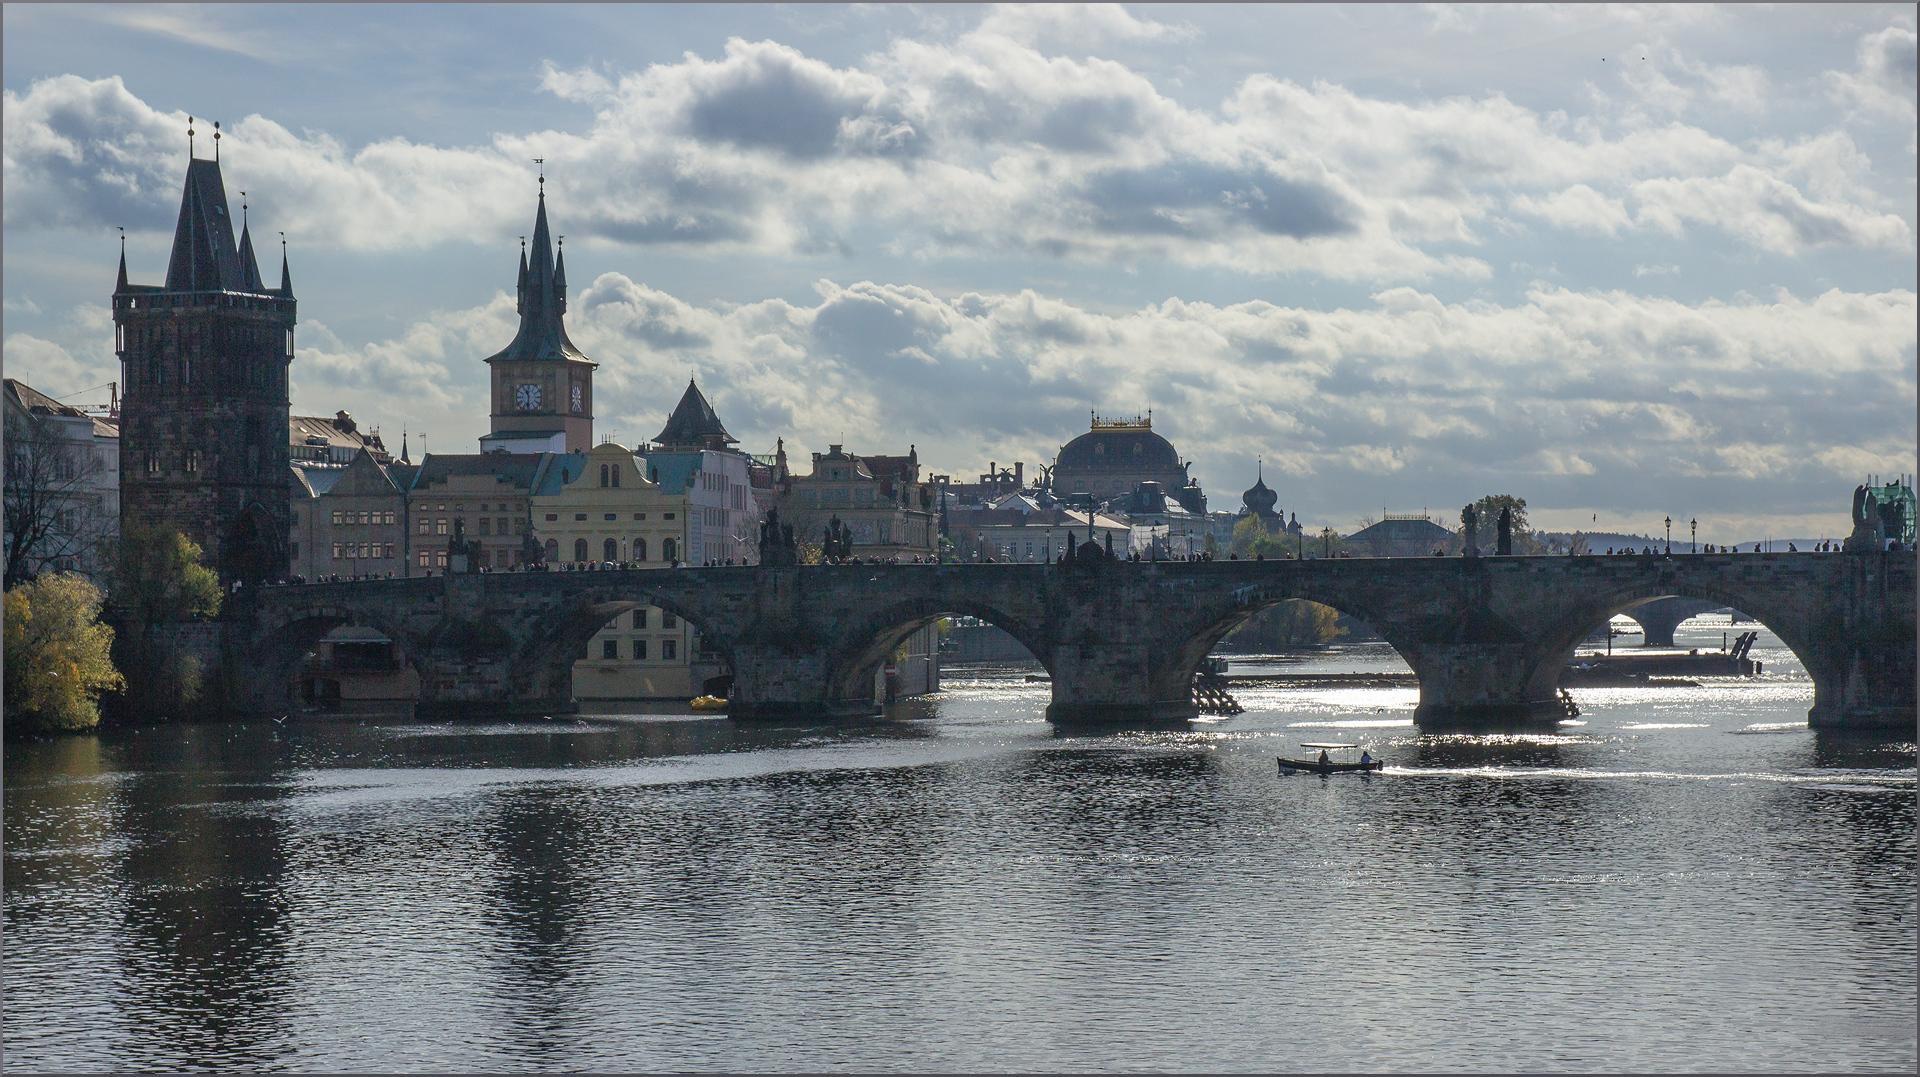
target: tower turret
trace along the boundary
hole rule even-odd
[[[592,448],[592,373],[598,366],[570,341],[563,323],[566,289],[563,258],[557,257],[549,226],[542,179],[531,245],[523,245],[517,281],[518,332],[506,348],[485,360],[492,370],[493,398],[491,433],[482,440],[482,450],[502,448],[512,451],[585,451]]]

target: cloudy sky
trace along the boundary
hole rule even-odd
[[[597,431],[631,444],[655,435],[692,371],[748,451],[907,450],[934,470],[972,476],[992,461],[1049,462],[1089,415],[1148,410],[1222,509],[1236,509],[1260,459],[1285,508],[1313,526],[1429,507],[1443,519],[1488,492],[1526,497],[1537,525],[1642,530],[1697,516],[1704,541],[1844,533],[1854,484],[1916,470],[1915,31],[1912,6],[1700,7],[1123,7],[111,6],[9,4],[4,8],[6,373],[60,396],[116,379],[108,305],[123,225],[135,282],[162,281],[186,161],[186,116],[223,121],[223,172],[264,240],[286,232],[301,315],[294,411],[355,417],[438,452],[473,452],[488,427],[485,358],[512,338],[518,237],[532,231],[536,157],[545,157],[552,224],[567,239],[573,339],[599,362]]]

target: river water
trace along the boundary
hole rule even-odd
[[[1423,736],[1409,725],[1414,689],[1260,687],[1239,693],[1247,712],[1181,732],[1059,737],[1041,719],[1047,692],[1018,669],[951,671],[945,692],[858,728],[752,729],[711,717],[450,725],[334,719],[170,726],[8,746],[5,767],[5,1061],[10,1069],[627,1070],[1908,1070],[1915,1067],[1915,744],[1807,731],[1811,684],[1777,639],[1761,634],[1764,676],[1681,689],[1576,689],[1583,716],[1551,735]],[[1382,775],[1278,776],[1274,757],[1328,739],[1365,742],[1389,764]],[[1383,645],[1352,644],[1305,659],[1235,660],[1234,672],[1405,670]],[[1705,617],[1681,627],[1681,646],[1717,646],[1726,625]]]

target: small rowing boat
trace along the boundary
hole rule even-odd
[[[1277,762],[1280,774],[1302,771],[1326,774],[1340,772],[1382,770],[1382,763],[1355,744],[1329,743],[1302,743],[1301,748],[1309,750],[1319,750],[1319,757],[1311,760],[1300,760],[1278,757]]]

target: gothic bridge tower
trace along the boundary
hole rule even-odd
[[[592,448],[593,371],[598,367],[569,340],[562,321],[566,308],[566,283],[563,251],[556,255],[549,231],[542,180],[531,250],[522,249],[518,281],[519,330],[506,348],[485,360],[491,369],[492,397],[491,433],[481,439],[482,451],[501,449],[511,452],[584,451]]]
[[[123,395],[121,427],[121,530],[137,526],[175,528],[200,545],[223,582],[271,580],[287,575],[289,521],[289,366],[293,355],[296,308],[284,248],[280,286],[265,287],[246,225],[236,246],[217,153],[214,160],[190,158],[166,280],[161,286],[129,284],[123,243],[117,284],[112,300]]]

